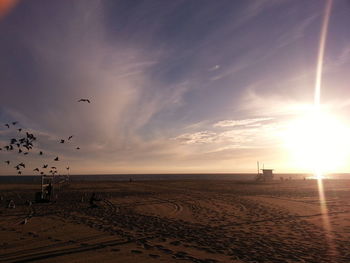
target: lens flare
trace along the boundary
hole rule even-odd
[[[315,90],[314,104],[317,112],[320,110],[321,98],[321,90],[322,76],[324,57],[326,41],[329,23],[332,5],[333,0],[326,0],[325,10],[321,32],[319,49],[316,73]],[[318,183],[318,187],[320,204],[320,208],[322,216],[323,226],[326,232],[326,236],[330,250],[331,254],[336,254],[337,252],[334,245],[331,226],[329,218],[328,210],[327,206],[325,193],[323,185],[323,180],[321,172],[317,171],[315,175],[317,179]],[[317,160],[320,165],[323,158]]]

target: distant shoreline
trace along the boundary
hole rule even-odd
[[[249,181],[254,180],[256,173],[177,173],[179,174],[171,173],[168,174],[89,174],[85,175],[81,174],[77,175],[70,175],[70,180],[73,181],[130,181],[128,180],[137,181],[151,181],[174,180],[226,180]],[[41,175],[25,175],[21,176],[13,175],[2,175],[0,178],[0,183],[37,183],[41,181]],[[279,181],[282,176],[285,179],[300,180],[305,178],[308,179],[313,179],[313,174],[293,173],[280,173],[274,175],[274,181]],[[325,176],[325,179],[350,179],[350,174],[342,173],[336,174],[329,174]]]

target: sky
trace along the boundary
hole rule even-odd
[[[299,165],[289,147],[290,127],[313,103],[316,69],[321,30],[326,1],[318,0],[219,0],[179,0],[175,1],[155,0],[115,0],[5,1],[0,2],[0,147],[5,145],[18,128],[28,129],[39,138],[32,152],[25,156],[4,150],[0,152],[0,174],[15,174],[14,166],[5,164],[4,160],[25,161],[29,167],[23,174],[33,174],[33,168],[52,161],[56,156],[60,156],[59,168],[70,167],[71,174],[122,173],[203,173],[256,172],[256,162],[282,173],[306,171],[306,167]],[[350,0],[333,1],[326,41],[322,79],[321,103],[345,125],[349,125],[348,116],[350,112],[350,76],[348,72],[350,64]],[[350,167],[346,158],[337,171],[346,172]],[[7,128],[3,125],[12,121],[19,121],[16,127]],[[60,144],[59,140],[75,135],[68,143]],[[91,103],[77,102],[81,98],[89,98]],[[37,154],[42,149],[43,157]],[[306,128],[299,125],[298,130]]]

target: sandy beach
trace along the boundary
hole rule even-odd
[[[350,181],[332,180],[324,180],[326,202],[321,206],[316,180],[262,183],[226,181],[196,180],[181,181],[110,182],[75,182],[55,191],[56,201],[49,203],[34,203],[30,207],[25,200],[34,200],[34,192],[39,191],[40,185],[24,184],[2,184],[0,188],[2,197],[0,213],[0,262],[7,262],[199,262],[350,262]],[[99,200],[96,208],[90,208],[89,199],[94,191]],[[5,207],[8,199],[14,199],[16,206],[13,210]]]

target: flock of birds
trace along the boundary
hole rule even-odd
[[[0,147],[0,151],[9,151],[16,152],[23,155],[28,155],[34,147],[34,142],[37,141],[37,137],[33,134],[27,131],[24,131],[23,128],[17,128],[18,124],[17,120],[3,125],[9,129],[13,127],[17,129],[17,136],[10,139],[8,145]],[[40,168],[38,167],[34,168],[33,171],[41,175],[45,175],[49,174],[54,175],[58,173],[57,167],[53,165],[52,166],[44,162]],[[24,172],[21,171],[26,168],[26,164],[23,162],[18,162],[14,167],[18,175],[20,175]],[[63,144],[71,142],[74,136],[70,135],[67,139],[59,139],[58,143]],[[89,99],[81,99],[77,102],[84,102],[91,103]],[[61,157],[56,156],[53,160],[55,162],[59,162]],[[36,153],[40,156],[44,156],[44,152],[41,150]],[[14,162],[7,159],[5,162],[8,166]],[[70,168],[68,165],[66,168],[67,172],[69,172]],[[80,150],[80,146],[76,146],[75,149]]]

